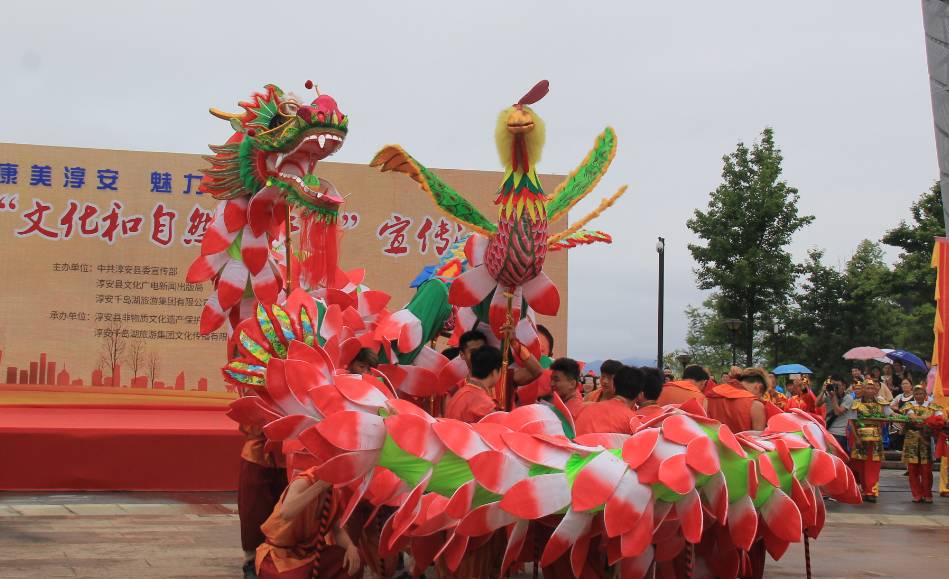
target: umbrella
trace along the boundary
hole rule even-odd
[[[885,356],[882,357],[874,358],[874,360],[885,364],[890,363],[891,363],[891,360]],[[880,350],[882,351],[886,354],[888,354],[893,351],[893,349],[883,348]]]
[[[811,370],[800,364],[786,364],[774,368],[773,373],[777,375],[798,374],[814,374]]]
[[[847,351],[843,356],[844,359],[857,360],[870,360],[883,357],[887,355],[887,353],[880,349],[875,347],[865,346],[853,348]]]
[[[917,356],[904,350],[894,350],[886,354],[887,357],[893,360],[902,362],[907,365],[911,365],[924,372],[928,372],[928,369],[924,361]]]

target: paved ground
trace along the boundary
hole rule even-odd
[[[0,578],[26,577],[155,578],[239,578],[239,533],[233,493],[126,493],[36,494],[0,493]],[[814,577],[945,577],[949,564],[949,499],[937,497],[934,505],[911,504],[905,477],[897,471],[884,471],[880,503],[853,506],[830,503],[828,522],[819,540],[811,542]],[[768,562],[767,577],[804,577],[803,547],[795,544],[779,562]]]

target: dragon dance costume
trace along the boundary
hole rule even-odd
[[[322,94],[308,105],[270,85],[237,115],[213,112],[230,120],[237,133],[211,157],[207,190],[222,200],[188,280],[216,284],[202,317],[202,331],[210,331],[229,319],[232,331],[224,377],[246,394],[231,404],[229,415],[242,424],[261,428],[271,447],[283,450],[290,473],[305,472],[336,487],[338,524],[345,525],[361,508],[390,509],[375,540],[381,557],[409,550],[418,574],[434,564],[449,573],[458,572],[466,552],[489,543],[500,545],[496,569],[502,575],[518,562],[534,560],[545,570],[566,569],[576,576],[602,572],[601,563],[617,566],[622,577],[643,577],[656,564],[696,567],[696,571],[731,578],[747,570],[748,553],[757,544],[778,559],[791,543],[818,536],[824,524],[823,492],[846,502],[860,502],[860,493],[837,442],[808,414],[797,410],[771,417],[763,432],[740,432],[709,417],[697,401],[658,407],[645,418],[630,415],[619,432],[578,435],[571,414],[561,400],[489,413],[474,424],[436,417],[399,397],[443,394],[466,373],[425,345],[449,324],[462,329],[481,327],[503,340],[502,326],[513,326],[518,341],[540,354],[532,313],[556,314],[560,293],[543,271],[546,252],[610,238],[581,228],[624,193],[625,187],[564,231],[550,236],[547,228],[595,187],[615,154],[616,135],[606,128],[585,160],[550,196],[542,192],[536,172],[544,137],[543,123],[531,107],[548,92],[545,80],[500,115],[496,138],[505,173],[496,197],[499,218],[495,224],[398,146],[385,147],[371,164],[409,175],[452,217],[474,231],[453,270],[420,281],[416,297],[400,312],[387,311],[387,295],[360,287],[362,274],[341,272],[335,263],[338,244],[335,217],[341,198],[333,185],[316,176],[316,163],[341,145],[349,124],[332,99]],[[287,207],[295,207],[304,222],[302,251],[274,252],[271,245],[286,243]],[[347,373],[348,361],[363,347],[379,352],[385,363],[365,376]]]

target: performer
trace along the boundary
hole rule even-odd
[[[473,350],[467,348],[467,358],[471,373],[465,384],[459,388],[446,405],[444,417],[468,423],[475,423],[500,408],[493,394],[501,375],[502,357],[499,349],[488,345],[483,345]],[[475,548],[469,548],[455,572],[450,572],[440,560],[436,567],[437,575],[444,578],[475,579],[480,577],[497,576],[505,543],[501,534],[495,533],[486,542]],[[463,336],[463,353],[471,342],[470,336],[466,343]]]
[[[658,370],[654,368],[648,368],[654,372],[645,372],[641,399],[636,410],[636,414],[644,421],[659,414],[664,410],[656,403],[661,394],[663,389],[663,377],[659,375]]]
[[[785,405],[785,410],[789,411],[797,407],[823,421],[823,413],[818,411],[817,399],[804,380],[792,380],[788,385],[788,394],[791,394]]]
[[[260,579],[309,579],[313,577],[337,578],[361,576],[362,566],[358,550],[345,529],[335,523],[341,507],[337,491],[328,483],[318,480],[312,467],[296,476],[281,497],[274,510],[262,527],[267,540],[257,549],[256,558],[257,571]]]
[[[913,502],[922,503],[932,503],[932,485],[933,481],[932,466],[931,437],[929,433],[923,429],[921,422],[933,415],[942,415],[942,410],[928,402],[925,388],[917,385],[913,390],[914,402],[904,407],[904,412],[907,417],[913,419],[915,423],[906,425],[902,456],[903,461],[907,466],[910,486],[913,497]]]
[[[675,404],[680,404],[692,399],[697,400],[705,409],[707,405],[706,398],[702,391],[709,378],[708,374],[700,365],[689,365],[684,370],[682,380],[665,383],[662,387],[662,391],[657,401],[658,405]]]
[[[370,374],[371,370],[378,367],[379,361],[377,353],[368,348],[362,348],[351,361],[348,366],[349,372],[355,374]]]
[[[538,361],[532,356],[527,348],[523,348],[516,340],[512,340],[512,346],[517,352],[521,365],[509,371],[509,377],[515,386],[525,386],[537,379],[543,371]],[[460,353],[471,371],[471,353],[488,344],[487,338],[484,333],[478,330],[470,330],[461,335],[459,342]]]
[[[777,379],[773,373],[766,374],[766,389],[762,399],[765,403],[771,403],[780,410],[784,411],[787,401],[787,396],[778,390]],[[800,380],[800,378],[796,378],[792,380]]]
[[[559,396],[575,420],[585,406],[584,400],[580,398],[578,381],[580,376],[580,367],[577,361],[570,358],[563,357],[555,360],[550,367],[551,375],[551,387]]]
[[[241,424],[239,427],[246,437],[241,454],[237,499],[242,548],[244,552],[243,574],[245,579],[256,579],[254,562],[257,549],[266,539],[260,527],[270,515],[287,485],[287,480],[284,457],[281,453],[269,451],[266,447],[267,440],[260,427]]]
[[[465,384],[458,389],[448,402],[445,409],[445,417],[459,420],[469,423],[477,422],[489,414],[499,409],[497,402],[493,397],[495,386],[499,380],[502,361],[500,350],[491,346],[484,345],[473,350],[462,348],[470,367],[470,375]]]
[[[584,402],[596,402],[608,400],[614,396],[613,384],[613,380],[617,371],[623,367],[622,363],[616,360],[608,359],[601,364],[600,373],[599,388],[598,388],[584,397]]]
[[[748,430],[762,430],[766,422],[765,407],[761,397],[767,384],[767,379],[763,370],[756,368],[748,368],[737,375],[737,385],[732,383],[733,373],[729,373],[729,383],[720,384],[713,388],[707,402],[707,410],[709,417],[725,424],[734,432],[740,432]]]
[[[641,398],[644,379],[643,372],[638,368],[625,366],[619,370],[614,378],[615,397],[602,402],[591,403],[584,408],[575,420],[577,435],[593,433],[616,433],[633,434],[629,420],[636,417],[634,408],[637,401]]]
[[[881,428],[879,424],[867,422],[862,424],[859,419],[871,417],[881,418],[891,413],[889,406],[881,404],[877,399],[879,387],[871,380],[867,380],[862,387],[855,386],[855,392],[860,398],[852,405],[857,417],[856,422],[851,422],[854,439],[854,444],[851,453],[853,467],[859,478],[865,502],[876,503],[879,493],[879,478],[883,457],[883,448]]]

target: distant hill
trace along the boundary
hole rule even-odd
[[[622,358],[618,360],[626,365],[635,366],[648,366],[655,367],[655,358],[649,359],[634,357]],[[590,370],[592,370],[596,373],[599,374],[600,367],[604,360],[595,360],[591,361],[587,361],[586,365],[584,368],[584,374]]]

